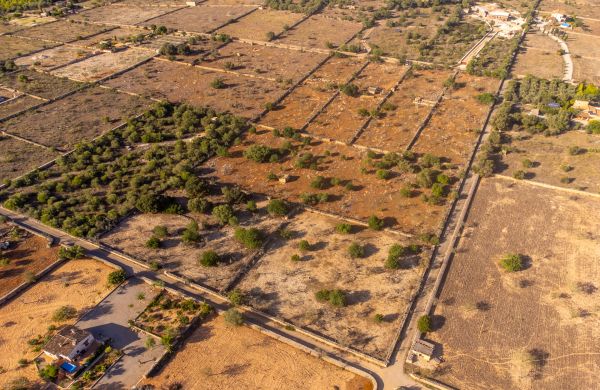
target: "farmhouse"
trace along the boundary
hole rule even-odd
[[[94,338],[92,334],[75,326],[70,325],[61,329],[45,346],[43,352],[55,360],[61,358],[71,362],[79,355],[86,351],[89,346],[94,342]]]
[[[429,361],[432,359],[435,345],[432,343],[424,340],[418,339],[413,345],[411,352],[418,357],[422,357],[425,361]]]
[[[555,12],[551,14],[551,17],[557,21],[558,23],[562,23],[566,21],[567,17],[567,16],[561,13]]]
[[[503,21],[508,21],[510,18],[510,13],[506,11],[500,10],[495,10],[491,12],[490,12],[489,16],[491,19]]]

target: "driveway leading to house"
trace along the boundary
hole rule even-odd
[[[80,328],[90,331],[96,339],[103,340],[111,338],[111,345],[115,348],[122,350],[124,354],[121,358],[106,374],[94,388],[101,389],[119,389],[130,388],[136,384],[142,376],[164,352],[164,347],[157,342],[156,346],[149,350],[145,346],[146,336],[129,329],[128,321],[137,317],[158,292],[141,280],[134,277],[116,289],[99,304],[82,318],[77,324]]]

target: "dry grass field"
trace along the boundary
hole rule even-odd
[[[46,73],[39,72],[32,70],[22,70],[17,72],[0,75],[0,84],[15,90],[43,98],[48,99],[53,99],[72,91],[82,86],[83,84],[63,78],[55,77]]]
[[[14,62],[19,66],[26,66],[43,71],[47,71],[53,68],[67,64],[71,62],[85,58],[93,54],[90,51],[70,46],[64,45],[49,49],[24,57],[19,58]]]
[[[142,28],[128,27],[119,27],[93,36],[78,40],[68,45],[78,47],[87,48],[91,48],[96,49],[98,44],[103,41],[111,41],[115,43],[122,40],[125,40],[143,33],[147,33],[149,32]]]
[[[43,49],[52,47],[58,45],[43,41],[31,39],[26,39],[13,36],[4,35],[0,35],[0,60],[5,60],[26,55]]]
[[[101,263],[88,259],[69,261],[41,279],[34,285],[0,308],[0,365],[5,371],[0,377],[0,387],[7,388],[11,380],[20,377],[25,377],[34,381],[40,380],[34,364],[28,364],[25,368],[20,368],[18,362],[22,358],[30,360],[37,355],[28,344],[29,340],[46,334],[50,325],[59,325],[63,323],[51,321],[55,311],[63,306],[69,305],[77,310],[78,315],[82,314],[108,294],[110,289],[107,285],[107,275],[114,270]]]
[[[420,278],[423,268],[419,266],[419,254],[407,258],[403,269],[389,270],[384,267],[389,248],[395,244],[407,244],[400,235],[383,233],[356,226],[351,234],[336,233],[335,226],[343,221],[308,212],[304,212],[293,217],[286,228],[293,233],[290,239],[275,238],[262,258],[244,278],[239,286],[251,305],[274,316],[286,319],[295,324],[325,335],[344,345],[352,347],[377,358],[383,359],[392,343]],[[321,289],[341,289],[346,297],[346,307],[335,307],[318,301],[314,295]],[[351,258],[348,249],[353,242],[363,246],[365,251],[365,258]],[[310,249],[303,252],[298,246],[303,239],[310,244]],[[383,316],[381,323],[375,320],[376,313]],[[292,255],[300,255],[300,261],[292,261]]]
[[[234,37],[259,41],[268,41],[267,33],[281,34],[287,26],[288,28],[300,20],[305,15],[286,11],[281,11],[266,9],[260,9],[218,30],[217,33],[224,33]]]
[[[471,389],[539,389],[594,388],[600,380],[600,356],[597,349],[600,334],[597,325],[600,303],[598,288],[600,270],[597,261],[600,249],[599,220],[592,217],[598,209],[598,199],[499,179],[485,179],[478,191],[459,247],[450,267],[433,320],[435,331],[429,335],[436,342],[440,343],[445,361],[435,377],[451,385]],[[512,273],[504,272],[497,263],[506,253],[520,253],[525,259],[525,269]]]
[[[26,113],[3,123],[3,129],[8,133],[14,134],[41,144],[62,149],[69,149],[79,142],[93,138],[122,123],[129,118],[143,111],[150,104],[147,100],[134,96],[99,87],[91,87],[78,92],[65,98]]]
[[[574,34],[570,34],[567,40],[567,44],[572,55],[574,66],[574,79],[580,81],[584,81],[584,80],[595,83],[600,83],[600,38]]]
[[[500,173],[511,176],[517,171],[524,171],[526,179],[562,187],[582,190],[594,193],[600,193],[600,147],[600,136],[588,134],[582,131],[571,131],[557,136],[529,135],[523,132],[512,132],[507,134],[511,137],[510,145],[516,150],[502,157]],[[581,148],[581,152],[574,155],[570,153],[569,149],[574,146]],[[532,164],[526,163],[524,166],[524,160],[529,160]]]
[[[544,13],[548,13],[559,12],[568,15],[574,15],[587,18],[600,19],[600,5],[594,0],[543,0],[540,5],[539,9]]]
[[[30,96],[26,95],[21,95],[13,99],[5,102],[0,105],[0,118],[5,118],[9,116],[17,113],[21,111],[43,102],[42,100],[34,98]]]
[[[39,39],[63,43],[70,42],[97,34],[108,30],[113,27],[109,27],[95,24],[85,23],[81,23],[65,20],[58,20],[58,21],[44,24],[21,30],[13,34],[16,36]]]
[[[7,136],[0,135],[0,148],[3,152],[0,156],[0,183],[5,179],[13,179],[24,174],[41,165],[59,156],[59,154],[48,149],[41,147]]]
[[[155,54],[143,49],[130,48],[114,52],[108,52],[97,55],[87,59],[58,69],[51,72],[54,76],[67,78],[85,82],[93,82],[98,81],[129,68],[152,57]]]
[[[316,14],[305,20],[294,28],[289,30],[276,40],[276,42],[295,46],[326,49],[328,43],[335,45],[341,45],[352,39],[358,32],[362,30],[362,24],[357,22],[335,19]]]
[[[38,273],[51,264],[58,260],[58,247],[47,248],[48,241],[45,238],[31,234],[26,231],[19,229],[7,223],[0,223],[0,233],[2,236],[2,241],[8,241],[12,244],[8,250],[2,250],[0,257],[9,263],[0,267],[0,279],[3,281],[0,285],[0,296],[3,296],[15,288],[27,281],[27,278]]]
[[[342,390],[371,390],[370,382],[363,378],[321,360],[273,339],[245,326],[236,328],[227,325],[222,317],[216,317],[200,326],[186,341],[179,351],[168,363],[157,376],[142,382],[159,388],[180,384],[185,389],[215,389],[219,388],[254,389],[260,388],[271,389],[299,389],[316,390],[336,388]],[[198,360],[199,354],[203,358]]]
[[[148,6],[128,5],[117,3],[90,9],[79,13],[71,18],[75,20],[87,22],[102,23],[110,25],[129,26],[144,22],[175,10],[182,7],[162,7]]]
[[[108,81],[106,85],[145,96],[177,102],[183,102],[200,106],[209,106],[219,111],[228,111],[241,116],[251,118],[257,115],[263,111],[266,103],[274,101],[283,94],[285,86],[262,79],[244,77],[220,72],[207,70],[175,63],[164,60],[153,60]],[[220,79],[225,84],[224,88],[218,89],[212,88],[211,83],[216,79]],[[253,99],[247,99],[250,95]]]
[[[365,60],[354,57],[331,57],[309,77],[307,81],[318,84],[323,88],[325,88],[329,85],[339,85],[344,84],[365,65]]]
[[[214,6],[201,5],[194,7],[187,7],[169,14],[139,24],[146,26],[155,25],[159,26],[161,25],[181,31],[200,33],[210,33],[226,24],[232,19],[236,19],[252,11],[255,7],[239,5],[232,5]]]
[[[512,73],[519,76],[533,75],[537,77],[550,79],[555,78],[562,78],[564,69],[564,62],[562,58],[558,53],[560,49],[560,45],[550,37],[539,32],[529,32],[526,37],[523,45],[520,50]]]

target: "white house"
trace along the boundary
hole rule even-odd
[[[62,358],[68,361],[72,361],[79,355],[85,352],[87,349],[95,340],[91,333],[74,326],[70,325],[63,328],[53,337],[49,341],[44,347],[43,352],[47,355],[54,359]]]

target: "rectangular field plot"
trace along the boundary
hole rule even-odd
[[[128,48],[128,49],[115,52],[107,52],[67,66],[57,69],[51,73],[58,77],[63,77],[84,82],[91,82],[98,81],[119,72],[129,68],[152,57],[154,54],[145,49]]]
[[[336,45],[341,45],[352,39],[362,28],[362,24],[357,22],[341,20],[322,16],[317,14],[310,17],[292,29],[283,34],[276,42],[297,46],[326,49],[328,43]]]
[[[334,93],[334,91],[322,89],[313,83],[309,83],[305,82],[297,87],[280,103],[276,109],[270,111],[261,119],[260,124],[282,129],[288,126],[297,129],[302,128],[313,115],[318,112]]]
[[[344,345],[352,347],[382,360],[393,342],[421,275],[420,258],[418,254],[404,256],[402,268],[395,270],[385,269],[385,263],[388,251],[395,244],[407,244],[398,241],[399,235],[386,234],[355,226],[352,234],[336,234],[335,227],[340,220],[305,212],[294,217],[285,228],[292,232],[292,238],[288,240],[276,238],[258,263],[244,278],[239,287],[253,306],[272,315],[286,319],[295,324],[325,335]],[[315,294],[322,289],[343,291],[346,299],[346,306],[337,308],[317,300]],[[364,247],[364,258],[351,258],[347,249],[354,243]],[[311,248],[304,253],[298,249],[301,240],[306,240]],[[377,313],[383,315],[383,321],[379,324],[373,319]],[[294,254],[301,258],[297,262],[291,259]]]
[[[380,118],[372,120],[356,142],[357,144],[382,150],[399,151],[406,148],[414,136],[417,130],[432,109],[432,105],[443,91],[443,83],[450,75],[449,71],[413,70],[406,77],[395,92],[386,101],[389,107]],[[415,99],[423,99],[418,104]]]
[[[290,84],[299,80],[307,74],[326,58],[326,54],[320,54],[270,47],[259,45],[251,45],[239,42],[233,42],[218,50],[218,56],[215,58],[211,55],[203,62],[199,65],[210,67],[215,67],[221,69],[226,69],[234,72],[252,76],[257,75],[275,80],[283,80]]]
[[[44,335],[52,336],[52,332],[47,331],[50,325],[60,326],[69,323],[73,323],[76,317],[82,314],[101,300],[109,291],[107,284],[107,275],[115,269],[90,259],[82,259],[69,261],[38,281],[32,286],[0,308],[0,323],[4,324],[0,329],[0,337],[3,341],[0,345],[0,364],[5,370],[0,377],[0,387],[9,389],[11,381],[20,377],[25,377],[33,383],[38,383],[42,385],[35,364],[32,363],[20,368],[19,359],[26,359],[30,361],[40,353],[34,350],[36,345],[30,345],[29,340],[35,340],[38,345],[43,343]],[[56,321],[52,319],[55,312],[63,306],[71,306],[76,311],[75,318],[65,321]]]
[[[234,228],[230,226],[221,227],[214,217],[195,213],[187,216],[166,214],[142,214],[134,216],[126,220],[103,238],[103,242],[143,261],[149,262],[157,262],[162,268],[186,277],[194,281],[218,290],[225,289],[243,267],[247,266],[252,259],[253,251],[246,249],[234,239]],[[265,237],[271,234],[279,225],[281,221],[269,217],[264,208],[256,215],[245,211],[238,206],[235,211],[241,227],[250,227],[259,229]],[[200,226],[201,243],[194,245],[185,244],[182,240],[182,233],[193,218]],[[157,226],[163,226],[167,228],[167,236],[161,240],[161,245],[157,250],[146,247],[146,242],[153,234],[153,229]],[[220,258],[218,265],[214,266],[203,266],[198,262],[201,255],[209,250],[217,253]]]
[[[210,106],[219,111],[229,111],[237,115],[252,118],[263,111],[266,103],[274,101],[283,94],[285,88],[275,83],[260,79],[240,77],[225,73],[200,69],[195,67],[178,64],[163,60],[153,60],[121,75],[108,81],[107,85],[123,90],[174,102],[185,102],[199,106]],[[217,89],[210,86],[216,78],[224,83],[223,88]],[[252,95],[252,99],[247,98]]]
[[[37,99],[27,95],[20,95],[20,96],[0,104],[0,118],[5,118],[9,116],[31,107],[38,104],[43,103],[43,100]]]
[[[581,81],[587,80],[587,81],[595,83],[600,83],[600,38],[584,36],[582,35],[570,34],[567,43],[570,52],[571,52],[574,64],[574,79]]]
[[[94,8],[77,14],[71,19],[87,22],[103,23],[109,25],[134,25],[162,15],[182,7],[164,7],[146,6],[126,5],[117,3]]]
[[[222,42],[214,40],[209,37],[197,35],[190,35],[178,32],[175,32],[170,34],[160,35],[151,39],[147,39],[143,42],[139,44],[139,47],[155,51],[159,51],[166,44],[171,44],[175,46],[182,44],[186,44],[189,46],[190,50],[188,54],[161,55],[162,58],[175,59],[173,60],[194,64],[201,60],[205,56],[213,52],[219,47],[223,45]],[[190,42],[193,37],[194,42]]]
[[[143,29],[144,28],[126,27],[119,27],[114,29],[86,38],[75,41],[68,45],[73,46],[87,48],[97,48],[98,44],[104,41],[110,41],[114,44],[115,43],[126,41],[141,34],[150,32]]]
[[[8,136],[0,135],[0,150],[2,150],[2,154],[0,157],[0,183],[5,179],[13,179],[24,174],[41,165],[59,156],[59,154],[48,149],[31,144]]]
[[[153,19],[150,22],[140,23],[145,26],[155,25],[159,26],[161,25],[181,31],[201,33],[209,33],[217,29],[225,24],[232,19],[238,18],[255,9],[254,7],[243,6],[239,5],[225,6],[209,6],[202,5],[194,7],[187,7],[178,11]]]
[[[476,95],[483,93],[494,93],[499,82],[497,79],[478,77],[461,74],[457,79],[457,89],[452,89],[447,92],[442,101],[436,108],[431,119],[420,135],[412,150],[418,153],[428,153],[442,158],[447,162],[460,165],[464,164],[472,153],[475,141],[489,111],[490,107],[478,101]]]
[[[47,71],[58,66],[64,65],[68,63],[88,57],[93,54],[90,51],[75,47],[64,45],[38,52],[25,57],[21,57],[15,61],[16,65],[21,66],[26,66],[41,70],[42,71]]]
[[[513,73],[520,76],[533,75],[537,77],[549,79],[556,78],[562,78],[564,70],[564,63],[561,55],[559,55],[560,45],[547,35],[539,34],[529,33],[524,42],[524,47],[520,47]]]
[[[36,26],[16,32],[14,35],[24,37],[33,38],[65,43],[91,36],[113,28],[114,27],[103,26],[95,24],[72,22],[74,21],[60,20],[59,21]]]
[[[217,33],[224,33],[234,37],[259,41],[267,41],[271,39],[266,35],[269,33],[279,34],[284,31],[285,26],[291,26],[301,19],[305,15],[286,11],[282,11],[266,9],[260,9],[218,30]]]
[[[6,60],[21,56],[47,48],[48,48],[58,45],[51,43],[33,39],[28,39],[5,35],[0,35],[0,60]]]
[[[599,150],[600,144],[600,136],[588,134],[582,131],[571,131],[557,136],[529,135],[523,132],[511,132],[506,135],[510,137],[510,145],[514,147],[514,151],[502,156],[502,169],[499,173],[512,176],[516,171],[524,171],[526,179],[561,187],[577,189],[594,193],[600,193],[600,154]],[[581,151],[573,156],[568,150],[575,146],[579,147]],[[532,164],[523,162],[528,159]]]
[[[23,70],[18,72],[7,74],[0,76],[0,84],[10,88],[16,90],[46,99],[51,99],[56,98],[81,87],[83,84],[63,78],[53,76],[47,73],[37,72],[33,70]]]
[[[167,388],[176,384],[184,388],[229,389],[237,388],[244,389],[256,388],[275,389],[299,389],[314,390],[338,388],[343,389],[371,389],[371,383],[364,378],[337,367],[286,344],[269,337],[249,327],[230,327],[221,316],[215,316],[209,321],[203,323],[190,335],[172,358],[155,376],[143,381],[142,385],[150,384],[158,388]],[[243,367],[231,375],[207,375],[207,373],[229,372],[235,367]]]
[[[340,84],[344,84],[350,80],[354,74],[360,71],[362,67],[366,65],[365,60],[354,57],[331,57],[312,74],[307,80],[308,82],[319,84],[321,88],[332,86],[334,87]]]
[[[350,146],[316,141],[312,141],[309,146],[302,147],[300,142],[281,137],[277,137],[265,130],[249,136],[241,144],[232,148],[229,157],[217,157],[206,165],[214,170],[213,175],[218,176],[222,182],[235,183],[251,191],[300,203],[306,202],[321,210],[365,221],[373,214],[386,219],[387,226],[399,229],[406,233],[415,234],[434,231],[442,221],[444,208],[443,204],[434,205],[425,203],[418,195],[422,194],[429,195],[431,190],[423,189],[409,191],[411,196],[402,196],[401,191],[416,179],[413,173],[402,173],[395,168],[390,168],[388,180],[377,178],[375,165],[382,156],[369,162],[366,152]],[[259,163],[243,156],[244,151],[256,144],[279,150],[278,162]],[[273,175],[280,177],[289,175],[287,182],[283,184],[276,180],[268,180]],[[313,183],[318,176],[322,176],[324,182],[320,189],[314,187]],[[321,194],[327,194],[327,200],[319,202],[316,198]],[[446,171],[446,175],[453,176],[452,172]],[[290,155],[290,150],[294,151],[294,155]]]
[[[64,98],[4,122],[3,127],[5,131],[39,143],[43,145],[55,147],[62,149],[69,149],[79,142],[91,139],[122,123],[128,118],[140,113],[149,105],[147,100],[137,97],[98,87],[91,87]]]
[[[444,361],[436,372],[435,378],[454,387],[474,389],[517,389],[536,388],[554,390],[596,387],[600,370],[600,356],[597,352],[600,334],[596,324],[600,306],[598,252],[600,254],[599,219],[589,217],[598,213],[598,199],[499,179],[484,179],[478,190],[458,248],[451,263],[433,318],[433,332],[427,335],[443,349]],[[508,254],[519,254],[522,260],[522,270],[508,273],[498,263]]]
[[[582,17],[596,19],[600,19],[600,5],[594,0],[582,0],[575,2],[571,2],[563,0],[543,0],[540,5],[540,9],[543,15],[558,12],[568,15],[577,15],[578,19]]]

